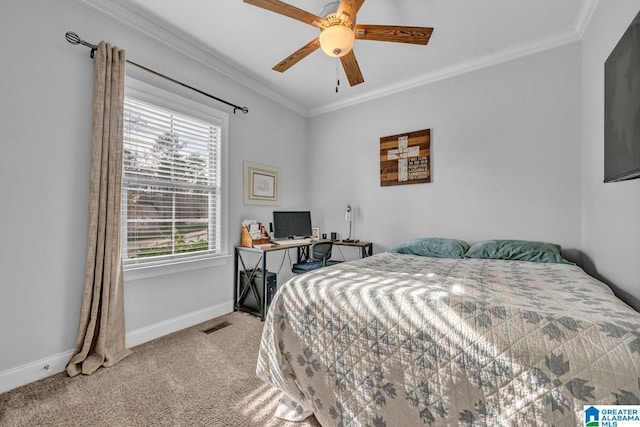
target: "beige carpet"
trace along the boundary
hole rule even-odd
[[[272,426],[303,427],[320,426],[313,416],[301,423],[286,422],[272,417],[280,394],[255,376],[255,367],[263,323],[253,315],[235,312],[133,348],[133,354],[111,368],[102,368],[90,376],[67,377],[64,372],[0,395],[0,426],[110,426],[228,426],[259,427]],[[224,320],[232,324],[209,334],[202,332]]]

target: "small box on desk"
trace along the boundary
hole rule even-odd
[[[261,303],[264,297],[265,290],[266,290],[266,308],[268,308],[277,290],[277,275],[272,272],[266,272],[266,278],[265,289],[263,287],[263,273],[261,269],[240,270],[240,292],[243,292],[247,286],[251,287],[244,293],[244,297],[240,296],[237,306],[240,309],[245,309],[257,312],[261,312]],[[254,289],[257,293],[259,301],[255,299]],[[252,278],[252,284],[249,284],[249,278]]]
[[[262,245],[270,243],[270,238],[266,235],[262,237],[258,238],[252,238],[248,230],[244,227],[242,227],[241,232],[241,246],[246,247],[253,247],[256,245]]]

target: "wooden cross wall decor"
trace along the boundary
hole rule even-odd
[[[427,183],[431,182],[430,163],[430,129],[425,129],[404,134],[389,136],[380,138],[380,186],[402,185],[406,184]]]

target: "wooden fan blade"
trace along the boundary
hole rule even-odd
[[[355,22],[356,15],[363,4],[365,0],[342,0],[336,12],[336,16],[339,17],[344,13],[350,16],[349,17],[351,22]]]
[[[352,49],[349,53],[341,57],[340,58],[343,67],[346,75],[350,84],[350,86],[354,86],[364,82],[364,80],[353,50]]]
[[[270,11],[286,16],[321,29],[324,29],[325,19],[278,0],[244,0],[244,2]]]
[[[320,47],[319,38],[316,38],[286,58],[275,66],[273,68],[274,71],[283,72],[287,70],[301,60],[316,50]]]
[[[356,25],[355,29],[356,39],[404,43],[418,44],[427,45],[434,28],[426,27],[394,26],[380,25]]]

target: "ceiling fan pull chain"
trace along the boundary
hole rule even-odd
[[[339,73],[338,58],[336,58],[336,93],[338,93],[339,89],[340,82],[339,77]]]

